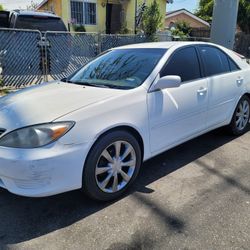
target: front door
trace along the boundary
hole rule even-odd
[[[207,89],[207,78],[201,78],[200,66],[195,47],[186,47],[175,52],[161,72],[160,75],[162,77],[168,75],[179,75],[182,79],[182,83],[180,87],[176,88],[171,88],[153,92],[148,94],[148,106],[150,130],[151,150],[153,154],[156,154],[180,143],[198,134],[206,129],[206,115],[208,102]]]
[[[121,26],[122,22],[121,21],[122,5],[120,4],[109,4],[109,2],[106,6],[106,33],[108,34],[112,34],[119,33],[120,29],[121,31]]]

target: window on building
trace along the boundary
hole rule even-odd
[[[85,22],[85,24],[90,25],[95,25],[96,23],[96,3],[93,3],[85,2],[84,5]]]
[[[83,24],[90,25],[96,25],[96,3],[94,2],[89,2],[79,1],[75,0],[77,1],[71,1],[71,18],[73,23],[78,24],[85,25]]]

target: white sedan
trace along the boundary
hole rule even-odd
[[[216,128],[227,125],[233,134],[240,135],[246,132],[249,126],[250,104],[250,66],[233,52],[225,48],[210,43],[164,42],[133,45],[113,49],[100,56],[66,79],[28,88],[0,98],[0,186],[16,194],[32,197],[47,196],[80,188],[91,197],[98,200],[109,200],[117,198],[133,183],[137,176],[142,162],[164,151]]]

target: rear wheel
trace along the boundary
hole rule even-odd
[[[240,100],[237,106],[235,111],[231,122],[229,126],[230,131],[235,135],[240,135],[244,134],[247,131],[249,127],[250,111],[250,100],[247,96],[243,96]]]
[[[83,191],[89,196],[97,200],[105,201],[114,199],[120,196],[134,181],[138,174],[142,160],[141,157],[141,150],[138,142],[131,134],[125,131],[115,131],[105,135],[98,140],[89,152],[84,169],[83,178]]]

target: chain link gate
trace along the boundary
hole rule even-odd
[[[45,80],[56,79],[61,79],[68,76],[78,69],[84,65],[99,54],[98,41],[98,33],[87,33],[53,32],[45,32],[46,50],[46,59],[45,68],[47,79]]]
[[[1,75],[0,86],[14,87],[17,88],[27,85],[40,83],[43,79],[43,71],[44,73],[43,63],[41,59],[43,58],[43,52],[39,44],[41,40],[41,33],[38,31],[7,29],[0,29],[0,61]]]
[[[116,35],[108,34],[100,34],[100,48],[102,52],[109,49],[125,45],[141,43],[144,43],[148,41],[147,37],[143,35],[120,35],[114,34]]]
[[[37,84],[43,81],[58,80],[68,76],[97,56],[98,54],[111,48],[131,44],[148,42],[148,39],[143,35],[110,35],[94,33],[70,32],[50,32],[42,33],[38,31],[6,29],[0,29],[0,77],[2,74],[2,81],[0,78],[0,86],[13,87],[17,88],[33,84]]]

